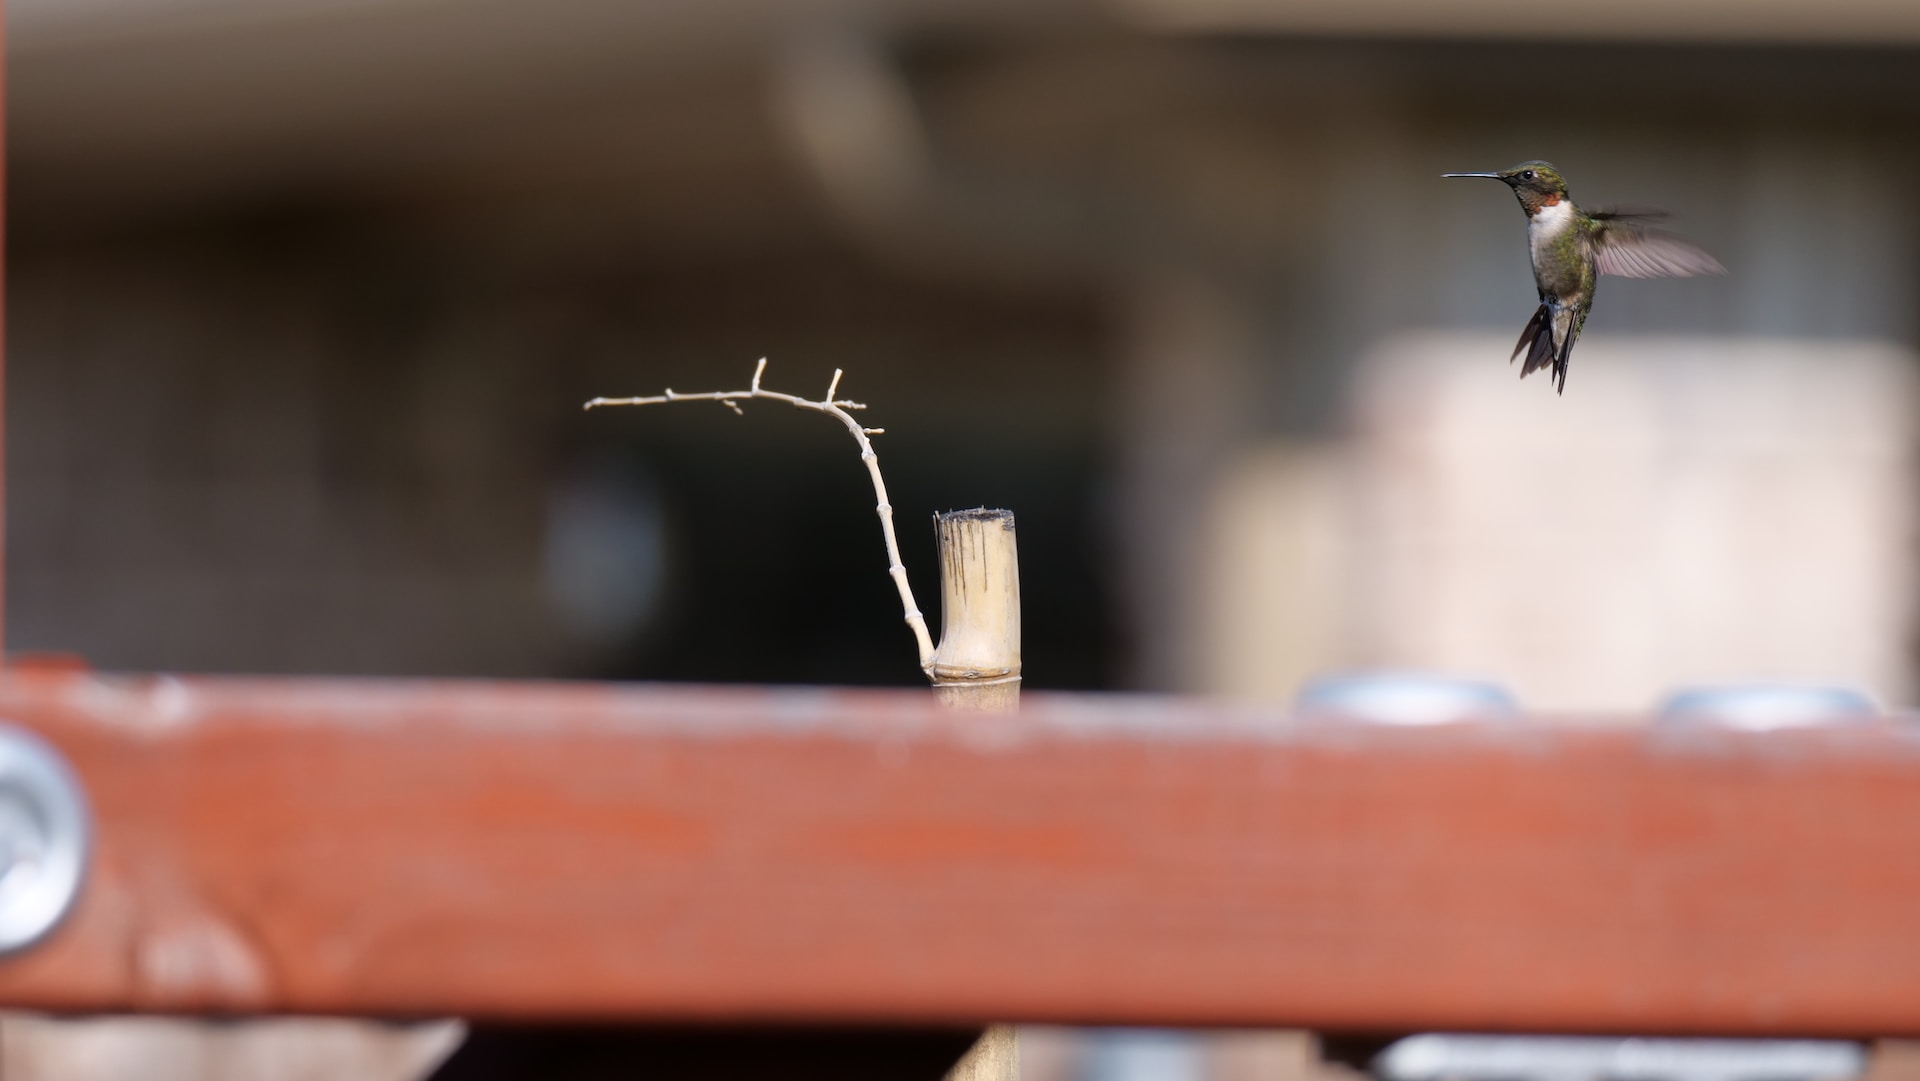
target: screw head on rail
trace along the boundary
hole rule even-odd
[[[29,730],[0,720],[0,955],[21,950],[43,939],[70,910],[81,888],[89,855],[91,832],[89,816],[79,783],[56,750]]]
[[[1365,672],[1320,677],[1309,682],[1295,698],[1295,716],[1386,725],[1418,726],[1483,721],[1514,721],[1521,715],[1516,700],[1504,687],[1486,681],[1415,672]]]
[[[1688,687],[1672,693],[1661,707],[1656,722],[1660,727],[1719,728],[1746,731],[1767,731],[1791,728],[1840,727],[1878,723],[1884,713],[1871,695],[1846,686],[1755,683]]]

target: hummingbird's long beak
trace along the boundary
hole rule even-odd
[[[1494,172],[1462,172],[1443,174],[1443,178],[1482,178],[1505,179],[1500,173]]]

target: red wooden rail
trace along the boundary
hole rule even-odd
[[[0,966],[0,1003],[84,1010],[287,1011],[497,1017],[945,1023],[992,1019],[1306,1026],[1338,1030],[1468,1029],[1902,1035],[1920,1033],[1920,728],[1749,736],[1590,726],[1400,730],[1291,725],[1276,712],[1168,699],[1032,695],[1020,715],[946,714],[925,693],[499,684],[144,678],[0,673],[0,715],[43,732],[77,767],[98,816],[97,869],[76,912],[50,942]]]

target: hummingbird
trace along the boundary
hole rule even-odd
[[[1509,361],[1526,352],[1521,377],[1551,365],[1558,393],[1564,393],[1570,351],[1591,308],[1598,274],[1635,278],[1686,277],[1725,273],[1724,266],[1703,250],[1650,224],[1667,216],[1663,211],[1644,209],[1580,209],[1570,198],[1565,180],[1552,164],[1534,159],[1497,172],[1443,173],[1443,177],[1497,178],[1514,192],[1527,216],[1530,259],[1540,304],[1521,336]]]

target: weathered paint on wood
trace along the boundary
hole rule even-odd
[[[33,726],[63,750],[83,777],[98,818],[99,856],[82,905],[53,941],[0,965],[0,1005],[66,1010],[285,1011],[385,1015],[935,1024],[1014,1020],[1408,1029],[1920,1034],[1920,734],[1910,728],[1755,736],[1586,726],[1395,730],[1291,725],[1277,711],[1146,697],[1032,695],[1015,715],[945,711],[922,692],[519,684],[140,678],[18,672],[0,676],[0,716]]]

